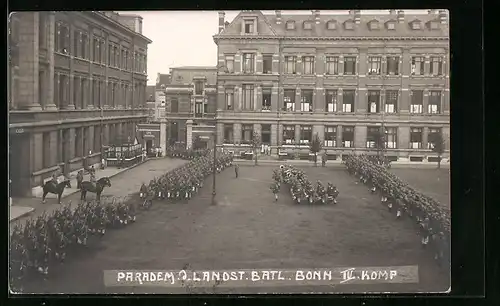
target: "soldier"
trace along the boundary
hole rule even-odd
[[[326,165],[327,158],[327,154],[326,149],[323,153],[322,158],[322,167],[325,167]]]
[[[275,182],[271,184],[270,188],[273,193],[275,197],[275,201],[277,202],[278,201],[278,197],[279,189],[280,189],[279,184],[278,182]]]
[[[76,177],[77,181],[77,189],[81,189],[81,184],[83,180],[83,171],[81,170],[79,170]]]
[[[239,174],[239,165],[237,164],[235,164],[235,177],[238,178]]]
[[[55,185],[53,186],[57,186],[58,182],[58,171],[54,171],[52,175],[51,182]]]

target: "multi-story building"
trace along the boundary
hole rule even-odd
[[[170,70],[171,79],[169,84],[165,86],[166,102],[166,108],[165,117],[167,121],[167,141],[172,144],[177,143],[184,143],[189,148],[192,144],[194,139],[198,138],[200,145],[210,147],[214,145],[215,129],[215,124],[214,120],[216,109],[216,67],[177,67]]]
[[[142,17],[135,15],[123,15],[113,12],[83,12],[20,12],[12,14],[10,19],[9,64],[9,165],[12,196],[26,195],[43,184],[53,172],[60,169],[67,175],[101,161],[101,154],[107,145],[116,139],[134,140],[136,124],[146,120],[147,47],[151,40],[142,35]]]
[[[314,134],[318,135],[331,158],[338,158],[353,151],[368,152],[374,149],[377,130],[385,129],[386,155],[393,160],[427,161],[436,156],[431,150],[431,133],[441,133],[446,142],[446,158],[449,152],[449,42],[448,13],[442,10],[434,10],[418,15],[392,10],[387,14],[367,15],[355,10],[348,14],[324,15],[314,10],[311,15],[282,15],[280,10],[273,15],[265,15],[259,11],[243,11],[229,24],[224,20],[225,12],[219,12],[219,33],[213,36],[218,50],[217,143],[235,151],[247,150],[254,131],[261,135],[262,143],[271,147],[273,153],[306,152]]]

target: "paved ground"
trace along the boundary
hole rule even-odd
[[[24,285],[27,292],[51,293],[187,293],[186,289],[133,287],[123,288],[106,288],[103,284],[103,270],[138,269],[180,270],[187,266],[193,269],[286,269],[369,266],[419,265],[420,284],[345,285],[336,287],[264,288],[260,292],[310,292],[317,291],[338,292],[443,291],[449,287],[446,274],[439,269],[430,252],[422,249],[415,225],[407,219],[397,221],[379,202],[379,197],[371,194],[365,187],[356,183],[343,169],[304,167],[311,179],[332,180],[341,191],[338,206],[301,206],[292,204],[289,194],[282,190],[280,201],[276,204],[269,188],[273,166],[250,167],[242,166],[240,179],[234,178],[234,172],[231,168],[218,175],[218,205],[211,206],[211,177],[199,195],[188,203],[169,204],[156,202],[151,210],[139,215],[136,223],[124,229],[108,232],[96,246],[60,267],[51,278],[45,281],[32,280]],[[256,293],[256,289],[240,288],[236,291],[216,291],[192,290],[196,293]],[[136,175],[130,173],[123,180],[123,185]],[[115,187],[126,193],[128,188]],[[113,186],[121,185],[116,178]],[[137,187],[142,182],[138,178]]]
[[[144,163],[126,171],[118,174],[110,179],[112,186],[111,188],[106,187],[101,195],[102,198],[115,196],[116,197],[124,197],[137,192],[140,188],[142,182],[149,183],[150,180],[164,173],[185,163],[186,161],[178,159],[162,158],[164,159],[152,159]],[[18,222],[24,222],[28,219],[37,217],[45,211],[49,213],[61,207],[61,205],[57,204],[57,199],[49,197],[44,205],[40,199],[36,198],[13,199],[18,202],[13,205],[21,205],[25,207],[30,207],[35,209],[33,212],[10,223],[11,228]],[[76,192],[65,197],[62,201],[62,205],[66,205],[70,203],[78,204],[80,197],[80,193]],[[91,193],[87,193],[87,199],[95,199],[95,194]],[[103,175],[96,175],[97,179]]]
[[[449,169],[439,169],[435,168],[433,169],[391,169],[392,172],[410,184],[410,185],[433,198],[445,207],[450,207],[450,174]]]

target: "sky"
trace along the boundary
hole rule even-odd
[[[213,40],[213,36],[218,32],[218,11],[148,11],[130,12],[124,12],[143,16],[143,35],[149,38],[153,41],[148,47],[147,63],[148,73],[148,85],[154,85],[156,81],[157,73],[168,74],[170,68],[182,66],[215,66],[217,61],[216,46]],[[238,15],[239,11],[225,11],[225,20],[230,22]],[[282,11],[282,14],[311,14],[311,11]],[[334,11],[322,10],[321,14],[348,14],[348,11]],[[361,13],[380,14],[388,14],[388,10],[382,11],[361,11]],[[412,14],[427,13],[427,10],[412,10]],[[261,11],[265,14],[274,14],[274,11]]]

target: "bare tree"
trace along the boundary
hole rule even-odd
[[[317,156],[318,152],[320,152],[322,148],[322,144],[318,134],[316,133],[313,138],[309,145],[309,148],[310,152],[314,154],[314,163],[316,167],[317,165]]]
[[[440,169],[442,156],[445,150],[445,141],[441,133],[434,133],[429,136],[431,136],[429,140],[430,140],[432,151],[438,154],[438,169]]]
[[[260,134],[255,131],[253,131],[251,144],[254,157],[255,165],[257,165],[257,150],[260,148],[261,144],[261,138]]]

